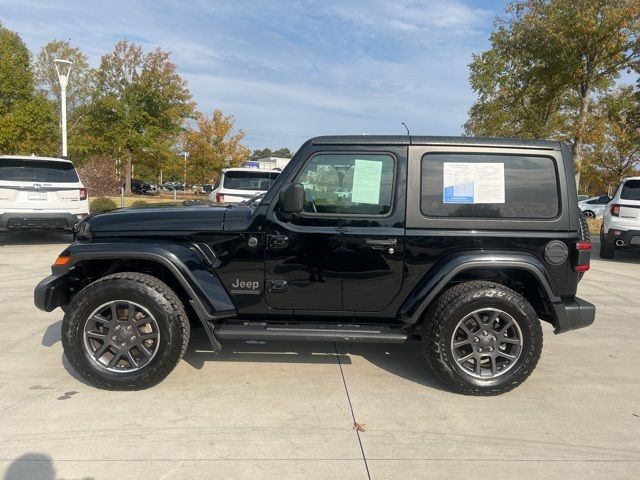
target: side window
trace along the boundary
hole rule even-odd
[[[385,154],[354,154],[320,154],[312,157],[299,176],[297,181],[304,185],[305,193],[305,204],[304,211],[309,213],[359,215],[385,215],[391,212],[395,163],[394,158]]]
[[[421,210],[424,215],[434,217],[553,219],[559,214],[558,184],[555,161],[551,157],[501,154],[444,153],[427,153],[421,159]]]

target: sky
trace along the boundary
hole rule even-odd
[[[288,147],[294,152],[308,137],[331,134],[405,134],[404,121],[415,135],[459,135],[475,96],[468,83],[468,66],[473,55],[487,49],[494,19],[504,11],[506,1],[479,0],[371,1],[362,0],[288,1],[145,0],[129,1],[0,0],[0,23],[19,34],[34,54],[51,39],[66,40],[86,53],[93,67],[98,65],[102,55],[111,51],[114,43],[123,38],[141,44],[146,50],[159,47],[170,52],[180,74],[186,79],[200,111],[209,114],[217,108],[236,117],[236,126],[246,131],[245,143],[250,149]]]

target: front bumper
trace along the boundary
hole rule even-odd
[[[556,318],[554,333],[558,334],[585,327],[591,325],[595,319],[595,306],[588,302],[577,297],[571,302],[564,302],[553,305]]]
[[[53,274],[45,278],[39,282],[34,291],[34,303],[37,308],[44,311],[49,312],[60,306],[68,304],[67,291],[64,284],[66,272],[60,274]]]
[[[25,230],[62,230],[71,231],[79,220],[77,214],[65,213],[17,212],[8,212],[0,215],[0,231]]]

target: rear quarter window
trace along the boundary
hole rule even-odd
[[[224,188],[238,190],[269,190],[271,186],[278,176],[279,174],[275,172],[266,172],[234,171],[228,171],[224,173]]]
[[[558,216],[560,212],[557,168],[554,160],[550,157],[503,154],[441,153],[428,153],[423,156],[421,162],[421,195],[420,204],[422,213],[429,217],[494,218],[552,219]],[[504,171],[504,196],[496,201],[482,202],[481,192],[472,192],[468,197],[460,201],[452,202],[445,198],[444,189],[444,164],[468,164],[472,166],[484,164],[503,165],[498,171]]]
[[[33,182],[58,183],[76,183],[80,180],[72,163],[64,162],[33,160],[11,159],[0,159],[0,181]]]
[[[623,184],[621,193],[620,198],[626,200],[633,200],[640,201],[640,180],[628,180]]]

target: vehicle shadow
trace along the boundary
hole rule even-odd
[[[62,319],[52,324],[47,327],[44,333],[41,341],[41,345],[47,347],[51,347],[61,340],[61,329]]]
[[[45,480],[63,480],[57,477],[52,458],[45,454],[37,453],[27,453],[15,459],[8,467],[3,478],[5,480],[28,480],[32,479]],[[93,480],[94,477],[83,476],[80,480]]]
[[[403,344],[385,344],[315,342],[293,342],[289,341],[265,342],[225,341],[223,351],[219,354],[212,353],[206,334],[202,328],[193,328],[190,343],[184,360],[194,368],[201,369],[208,362],[242,362],[332,364],[352,365],[352,356],[358,356],[370,363],[392,374],[413,382],[436,389],[448,391],[439,382],[427,366],[422,354],[420,342],[416,340],[410,340]]]
[[[0,233],[0,246],[9,245],[28,245],[59,244],[67,245],[73,242],[73,237],[71,233],[40,231],[22,231],[18,232],[4,232]]]
[[[206,334],[203,328],[193,325],[189,345],[183,360],[197,370],[203,369],[207,362],[264,363],[332,364],[337,365],[339,361],[342,366],[353,365],[352,357],[357,356],[378,367],[392,374],[418,384],[441,390],[448,391],[438,381],[427,366],[422,354],[420,342],[412,339],[403,344],[381,344],[317,342],[289,341],[266,342],[231,340],[225,341],[222,352],[218,354],[213,353]],[[51,347],[60,341],[60,332],[61,320],[49,325],[45,331],[41,342],[43,346]],[[61,357],[63,366],[70,375],[82,383],[89,385],[72,367],[63,353]]]
[[[640,248],[628,249],[629,248],[620,249],[616,249],[614,259],[602,259],[599,254],[600,244],[600,240],[597,238],[592,238],[592,251],[591,253],[592,259],[599,260],[604,262],[634,264],[640,264]]]

